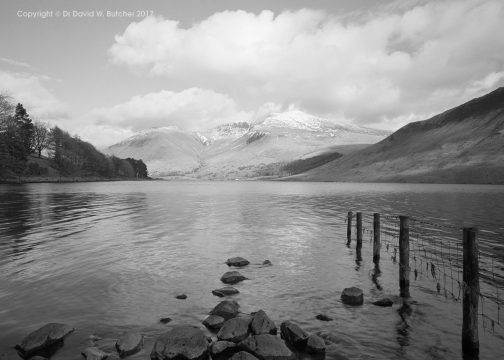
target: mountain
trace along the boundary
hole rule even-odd
[[[222,125],[205,131],[195,132],[187,132],[173,127],[154,129],[142,132],[118,144],[109,147],[106,152],[119,156],[134,156],[145,161],[152,176],[182,175],[199,178],[220,179],[250,178],[268,175],[280,175],[284,165],[294,160],[312,157],[328,152],[335,151],[336,146],[339,151],[346,152],[355,149],[357,144],[369,144],[377,142],[389,134],[388,132],[339,123],[310,115],[300,111],[290,111],[282,113],[273,113],[260,120],[253,123],[242,122]]]
[[[504,183],[504,88],[499,88],[491,93],[444,112],[427,120],[410,123],[376,144],[347,155],[292,178],[296,180],[333,181],[398,182],[459,183]]]

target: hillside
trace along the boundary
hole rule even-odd
[[[375,145],[347,155],[303,174],[291,178],[291,180],[376,182],[419,182],[442,183],[504,183],[504,88],[500,88],[482,97],[478,98],[426,120],[408,124]]]

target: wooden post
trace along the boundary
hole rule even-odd
[[[478,250],[477,232],[477,228],[463,228],[463,314],[462,337],[462,349],[464,354],[479,354],[478,322],[479,278]]]
[[[378,213],[374,213],[373,218],[373,262],[374,264],[378,264],[380,260],[380,251],[381,245],[380,240],[381,242],[380,235],[380,214]]]
[[[362,246],[363,233],[362,226],[362,214],[361,212],[357,212],[357,243],[356,248],[361,250]]]
[[[350,211],[348,212],[347,223],[347,244],[349,245],[351,242],[352,222],[352,218],[353,216],[352,211]]]
[[[410,298],[409,287],[409,275],[410,271],[409,264],[409,217],[405,216],[400,216],[399,252],[399,276],[400,292],[400,296],[404,298]]]

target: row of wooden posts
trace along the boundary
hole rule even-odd
[[[465,227],[463,231],[463,303],[462,350],[464,354],[478,355],[479,351],[478,322],[479,278],[478,249],[477,228],[471,227]],[[410,298],[409,283],[410,272],[409,261],[409,248],[410,218],[407,216],[399,216],[399,276],[400,296],[404,299]],[[380,260],[381,238],[380,239],[381,231],[380,214],[374,212],[373,217],[373,261],[377,266]],[[362,212],[356,212],[356,249],[360,252],[362,245],[363,234],[362,221]],[[353,213],[350,211],[347,218],[347,244],[350,245],[352,237],[352,225]]]

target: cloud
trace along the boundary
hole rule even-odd
[[[2,57],[0,57],[0,62],[2,62],[5,64],[12,66],[19,67],[27,69],[32,69],[34,68],[30,65],[26,63],[11,59]]]
[[[489,90],[488,84],[492,83],[491,87],[503,84],[503,77],[495,75],[504,72],[504,38],[501,34],[504,15],[504,2],[497,0],[432,1],[412,1],[379,8],[372,12],[350,17],[338,17],[325,11],[304,9],[277,13],[265,10],[257,14],[241,11],[225,11],[216,13],[186,29],[177,21],[157,17],[151,17],[129,25],[122,34],[117,35],[109,51],[110,60],[115,64],[129,67],[135,71],[168,78],[175,86],[210,88],[219,93],[230,94],[240,108],[256,108],[269,101],[287,107],[290,103],[311,112],[322,114],[339,114],[356,122],[369,125],[381,123],[387,119],[407,119],[444,110]]]
[[[197,130],[224,123],[250,120],[250,113],[238,110],[235,101],[227,95],[210,90],[197,88],[190,88],[179,92],[167,91],[165,90],[158,92],[135,96],[127,101],[108,108],[93,109],[90,116],[96,120],[98,124],[112,126],[128,128],[135,131],[153,127],[174,126],[188,130]]]
[[[19,102],[23,104],[32,118],[47,121],[56,121],[68,118],[68,107],[58,99],[46,85],[50,78],[46,76],[20,72],[11,72],[0,70],[0,93],[10,96],[15,103]]]

